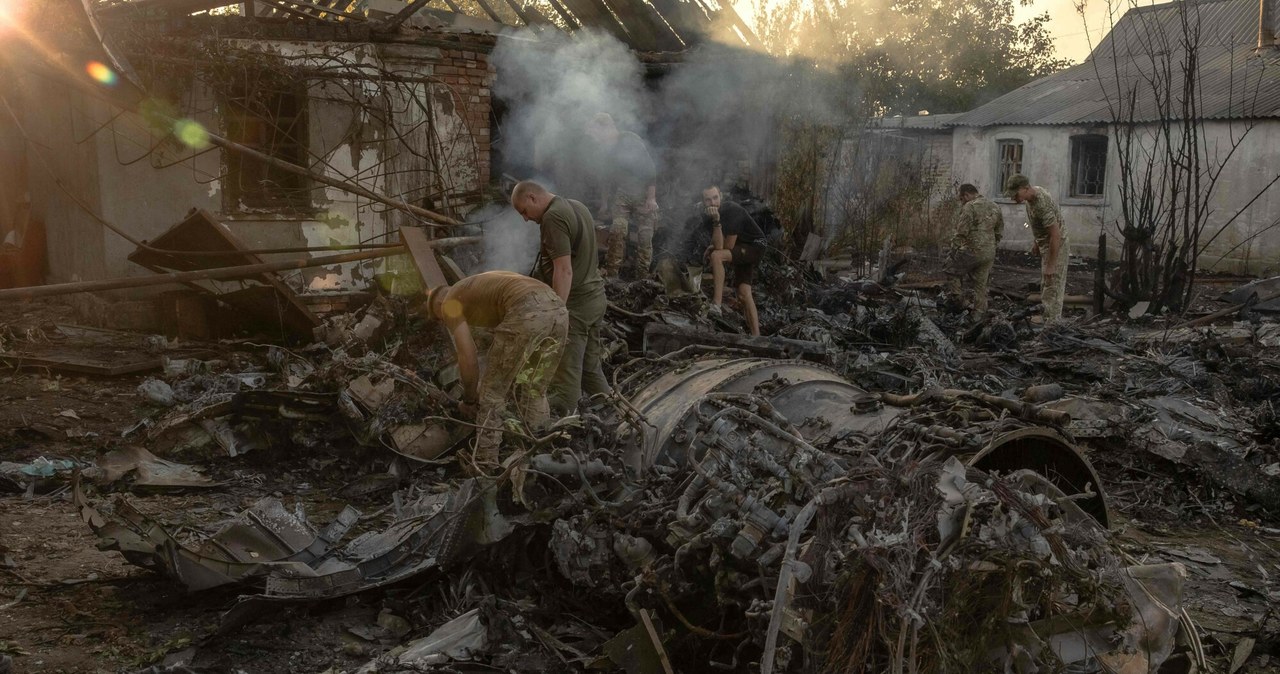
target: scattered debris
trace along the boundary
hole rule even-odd
[[[102,547],[195,593],[220,587],[241,596],[222,616],[216,638],[248,633],[299,605],[336,606],[332,600],[359,595],[373,602],[369,615],[342,628],[342,652],[365,663],[359,671],[413,671],[465,662],[517,672],[597,667],[649,673],[705,667],[755,671],[936,671],[940,661],[956,671],[1156,671],[1163,663],[1205,665],[1188,588],[1203,573],[1226,573],[1228,553],[1199,545],[1148,545],[1145,559],[1109,529],[1114,522],[1134,526],[1134,508],[1178,508],[1209,484],[1220,508],[1266,517],[1280,509],[1274,477],[1280,426],[1271,405],[1280,389],[1280,366],[1258,353],[1274,335],[1271,322],[1168,331],[1122,315],[1039,330],[1016,303],[983,319],[949,313],[915,288],[851,280],[808,288],[802,274],[757,295],[767,338],[749,338],[731,320],[709,317],[699,294],[670,297],[653,281],[610,282],[614,298],[602,330],[614,392],[597,398],[541,436],[513,425],[497,476],[463,478],[454,456],[473,430],[460,415],[458,375],[447,342],[423,326],[409,297],[379,296],[351,311],[327,315],[306,347],[225,342],[200,355],[166,351],[154,376],[134,379],[125,395],[143,418],[122,423],[126,444],[102,447],[94,460],[0,464],[8,492],[56,491],[77,469],[98,488],[238,495],[194,519],[75,481],[70,498]],[[55,436],[90,423],[91,409],[69,400],[44,419]],[[1166,471],[1198,486],[1147,490],[1126,471]],[[1217,656],[1223,669],[1261,658],[1234,637]],[[1270,601],[1272,589],[1254,579],[1224,588],[1248,601]],[[447,266],[433,250],[427,258],[445,279]],[[182,661],[197,668],[204,646]]]

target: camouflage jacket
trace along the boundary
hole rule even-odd
[[[1036,186],[1031,188],[1035,195],[1035,199],[1026,201],[1027,222],[1032,230],[1033,236],[1037,244],[1042,250],[1047,249],[1049,241],[1048,227],[1054,223],[1058,224],[1060,235],[1065,242],[1067,235],[1066,227],[1060,209],[1056,202],[1044,188]]]
[[[996,246],[1002,237],[1003,217],[1000,206],[980,196],[961,206],[956,221],[956,226],[951,245],[952,250],[965,250],[980,258],[993,256]]]

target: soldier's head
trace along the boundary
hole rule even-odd
[[[594,141],[606,146],[611,146],[617,142],[619,132],[612,116],[608,113],[600,112],[593,117],[591,121],[587,124],[586,131],[588,136]]]
[[[720,208],[722,201],[722,196],[718,185],[712,185],[702,190],[702,202],[704,207],[711,208]]]
[[[521,216],[526,221],[540,223],[551,201],[555,195],[550,192],[542,185],[533,181],[521,181],[515,186],[511,195],[511,205]]]
[[[975,185],[966,183],[959,186],[958,197],[962,203],[968,203],[979,196],[979,191]]]
[[[1015,174],[1008,179],[1005,186],[1005,195],[1019,203],[1025,203],[1031,196],[1032,192],[1029,180],[1023,175],[1019,174]]]

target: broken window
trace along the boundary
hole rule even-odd
[[[1071,196],[1091,197],[1103,195],[1107,152],[1107,137],[1100,135],[1084,135],[1071,137],[1071,164],[1072,168],[1070,191]]]
[[[301,91],[250,91],[245,87],[228,97],[225,120],[229,139],[277,159],[304,166],[308,165],[306,145],[308,134],[305,94]],[[310,185],[306,177],[268,164],[256,158],[232,151],[225,153],[227,169],[226,192],[230,207],[302,209],[310,205]]]
[[[999,154],[997,191],[1002,193],[1005,186],[1011,176],[1022,172],[1023,158],[1023,142],[1019,140],[999,140]]]

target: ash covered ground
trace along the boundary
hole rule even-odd
[[[940,308],[937,273],[925,258],[893,286],[778,262],[765,265],[757,292],[764,335],[781,339],[641,353],[647,341],[744,331],[733,310],[711,320],[700,295],[667,297],[655,281],[610,282],[607,372],[622,395],[594,404],[547,438],[510,437],[507,470],[495,484],[468,480],[451,457],[467,431],[455,418],[448,340],[401,300],[380,298],[348,315],[332,315],[316,343],[288,347],[254,338],[205,343],[76,331],[71,308],[56,304],[3,306],[3,350],[8,356],[69,351],[104,361],[147,354],[162,362],[157,370],[105,377],[27,366],[12,358],[0,377],[0,511],[0,650],[20,672],[762,671],[854,671],[1137,670],[1150,658],[1171,671],[1280,672],[1280,515],[1279,324],[1265,312],[1236,313],[1208,327],[1179,328],[1182,317],[1089,316],[1075,308],[1064,325],[1041,330],[1026,296],[1039,276],[1031,258],[1008,254],[993,272],[993,317],[979,324]],[[671,373],[779,354],[805,357],[747,392],[699,400],[686,456],[657,462],[645,478],[628,478],[621,447],[645,437],[644,401]],[[963,463],[1004,433],[1030,429],[1056,432],[1094,468],[1102,497],[1067,494],[1054,466],[1042,465],[1043,481],[1007,467]],[[776,395],[795,371],[846,382],[864,393],[848,416],[867,419],[893,411],[894,419],[836,433],[840,419],[786,417]],[[1177,626],[1137,633],[1127,568],[1179,568]],[[1053,620],[1121,644],[1132,635],[1142,646],[1068,663],[1044,646]],[[1221,309],[1217,296],[1245,280],[1208,277],[1190,314]],[[1068,293],[1088,292],[1094,272],[1073,264]],[[378,329],[356,329],[370,315]]]

